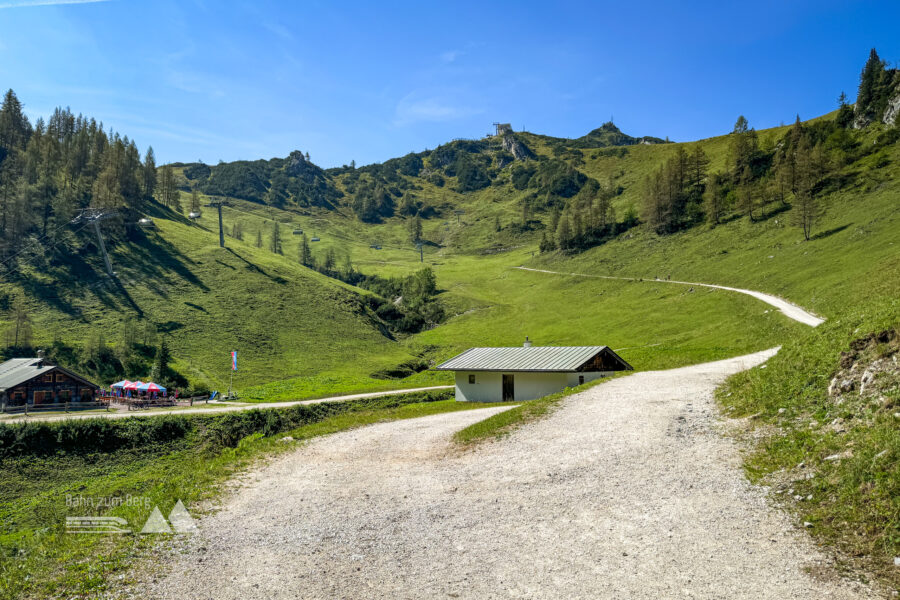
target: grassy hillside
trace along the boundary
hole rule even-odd
[[[83,247],[78,255],[85,260],[38,266],[24,263],[14,279],[2,285],[7,296],[25,290],[38,348],[55,338],[78,346],[93,335],[102,334],[109,345],[120,347],[126,320],[153,324],[158,336],[167,338],[175,360],[174,367],[194,384],[224,391],[229,382],[229,351],[239,349],[239,370],[234,381],[240,389],[288,377],[304,377],[303,396],[389,385],[368,378],[368,373],[403,360],[406,354],[385,333],[383,326],[365,307],[360,292],[301,266],[295,261],[246,245],[231,243],[227,249],[218,248],[217,236],[161,209],[155,216],[156,229],[141,230],[139,240],[110,245],[110,255],[118,275],[116,284],[104,276],[98,266],[99,258],[92,247]]]

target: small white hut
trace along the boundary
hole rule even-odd
[[[523,347],[490,347],[472,348],[438,366],[434,370],[455,371],[455,397],[457,401],[483,402],[532,400],[624,370],[633,370],[632,366],[606,346],[553,347],[549,346],[535,347],[527,338]]]

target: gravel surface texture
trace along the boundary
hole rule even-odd
[[[803,599],[875,597],[869,588],[840,578],[805,532],[796,528],[786,514],[772,507],[764,489],[750,485],[742,474],[737,446],[722,435],[711,391],[728,375],[764,362],[773,350],[747,356],[668,371],[643,372],[608,382],[568,398],[546,419],[524,426],[506,438],[461,451],[450,444],[451,433],[502,408],[461,412],[374,425],[318,439],[250,474],[217,513],[202,519],[199,533],[179,539],[135,592],[137,597],[209,599],[366,598],[692,598]]]

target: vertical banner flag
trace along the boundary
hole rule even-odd
[[[232,351],[231,355],[232,361],[232,369],[233,371],[237,371],[237,351],[235,350],[236,351]]]

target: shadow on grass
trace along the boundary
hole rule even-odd
[[[276,283],[282,284],[286,284],[287,280],[279,276],[273,276],[257,265],[249,261],[231,248],[226,247],[225,249],[230,253],[240,260],[245,263],[247,269],[261,274]]]
[[[151,280],[151,289],[165,298],[167,295],[163,289],[164,285],[171,283],[173,274],[179,278],[205,292],[210,290],[187,266],[193,262],[176,248],[157,233],[143,230],[136,230],[131,233],[126,255],[132,267],[143,277]]]
[[[817,233],[810,238],[811,241],[825,238],[842,231],[853,225],[853,223],[849,223],[824,231]]]
[[[791,205],[787,204],[782,204],[777,206],[773,209],[763,213],[757,216],[755,220],[757,222],[762,222],[770,219],[787,211],[791,209]]]

